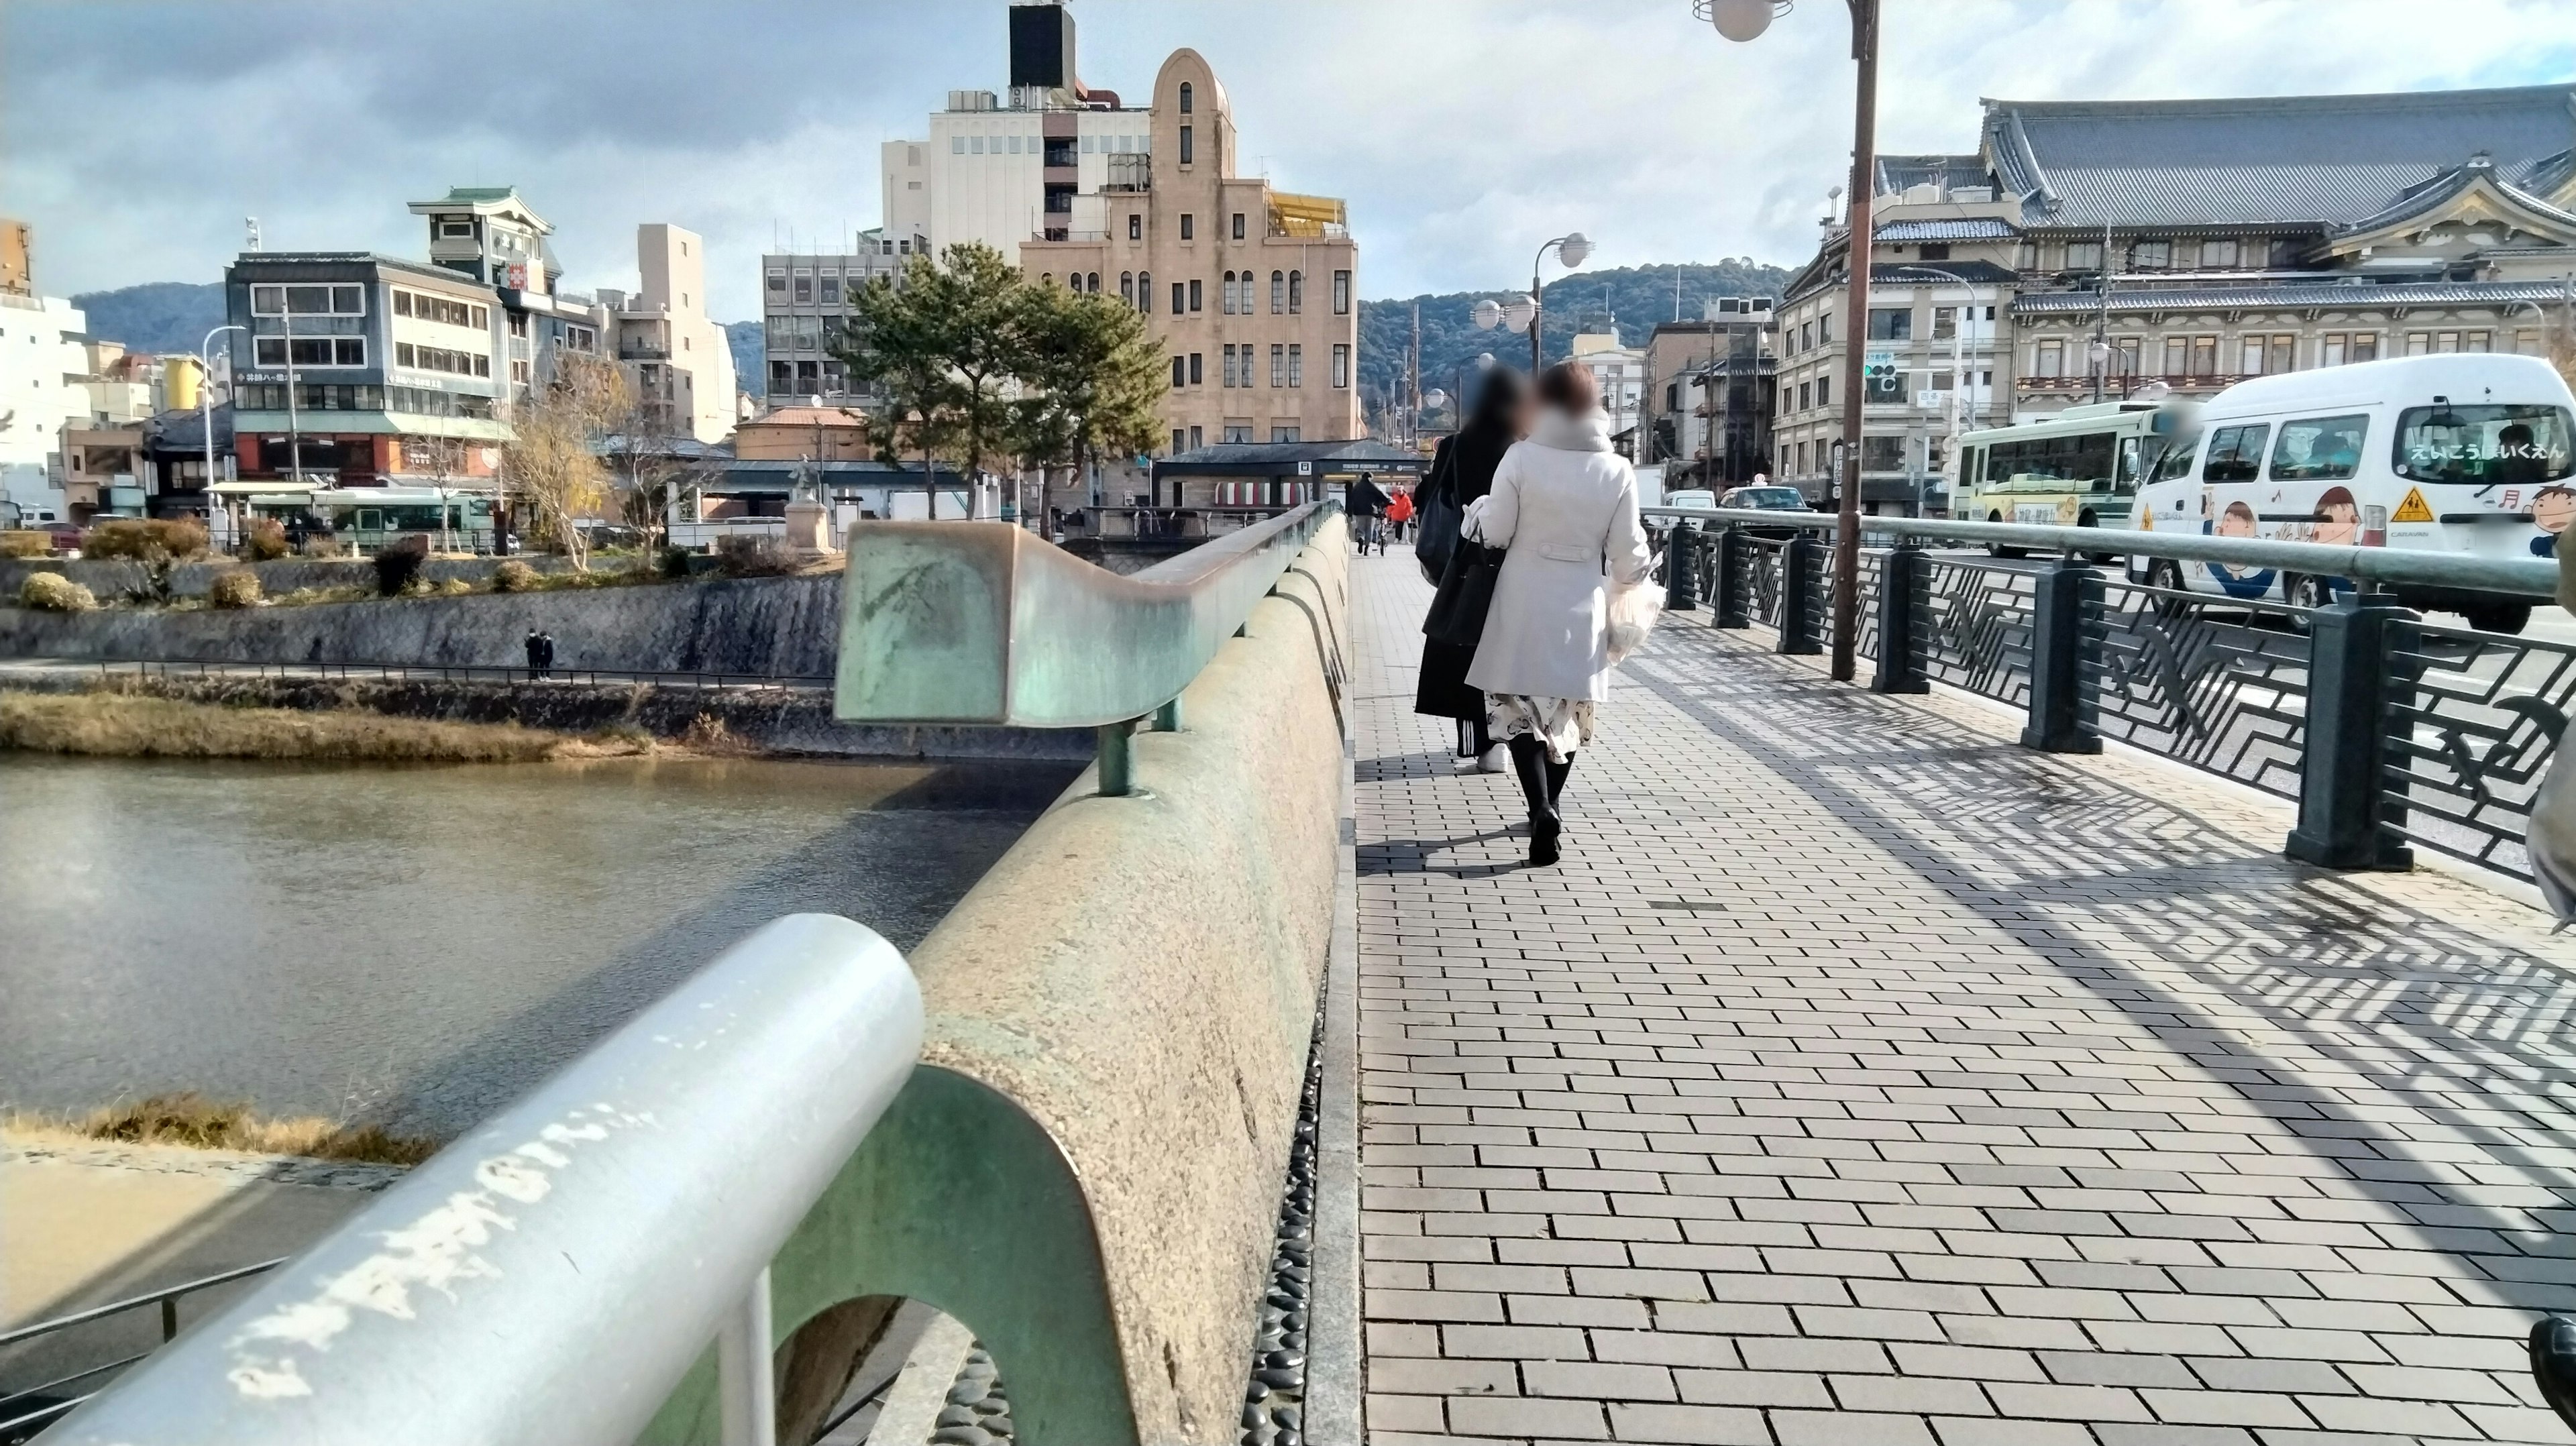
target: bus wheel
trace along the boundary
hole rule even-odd
[[[2147,586],[2160,591],[2178,593],[2184,591],[2184,582],[2177,561],[2159,558],[2150,563],[2146,577]],[[2154,600],[2158,616],[2168,620],[2180,617],[2188,606],[2182,599],[2174,597],[2159,597]]]
[[[2085,555],[2087,560],[2097,565],[2109,565],[2117,561],[2117,554],[2105,552],[2093,552]],[[2083,528],[2095,528],[2099,526],[2098,517],[2093,513],[2088,511],[2080,514],[2077,526]]]
[[[1987,548],[1991,555],[2000,558],[2017,558],[2023,555],[2024,549],[2008,546],[2001,543],[1990,543]],[[1986,521],[1999,524],[2004,521],[1999,512],[1990,512]]]
[[[2529,603],[2509,603],[2505,604],[2493,604],[2467,609],[2465,615],[2471,627],[2476,630],[2513,635],[2520,635],[2528,625],[2532,610]]]

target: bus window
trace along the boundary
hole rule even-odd
[[[2572,447],[2569,414],[2564,408],[2542,404],[2447,405],[2409,408],[2400,413],[2395,437],[2393,467],[2401,477],[2430,482],[2486,485],[2529,484],[2561,480],[2576,472],[2576,447]]]
[[[1958,483],[1963,487],[1974,487],[1983,479],[1979,469],[1983,459],[1985,448],[1969,447],[1962,450]]]
[[[2347,480],[2357,475],[2368,419],[2366,413],[2285,421],[2271,455],[2270,476],[2280,481]]]
[[[2269,430],[2269,423],[2217,428],[2212,436],[2201,474],[2204,482],[2243,482],[2255,480],[2259,474]]]
[[[2134,494],[2141,477],[2141,439],[2133,436],[2120,439],[2113,491],[2122,495]]]

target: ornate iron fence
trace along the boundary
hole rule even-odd
[[[2560,643],[2409,622],[2390,627],[2384,657],[2391,686],[2383,755],[2383,826],[2411,842],[2528,880],[2532,871],[2523,846],[2524,829],[2553,751],[2576,705],[2576,647]]]

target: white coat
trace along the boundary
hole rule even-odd
[[[1470,685],[1488,693],[1599,702],[1606,698],[1608,675],[1605,580],[1629,587],[1644,582],[1651,563],[1632,468],[1611,449],[1606,416],[1575,417],[1545,409],[1531,438],[1513,445],[1502,458],[1478,520],[1485,545],[1506,548],[1478,648],[1465,676]]]

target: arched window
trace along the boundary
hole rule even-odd
[[[1191,114],[1193,109],[1193,88],[1190,83],[1185,82],[1180,85],[1178,94],[1179,110],[1180,114]]]
[[[1235,273],[1229,270],[1222,274],[1221,312],[1225,314],[1233,314],[1235,309]]]
[[[1052,285],[1054,281],[1052,273],[1042,273],[1042,283]]]
[[[1121,279],[1121,290],[1122,300],[1133,307],[1135,300],[1135,274],[1131,272],[1122,272]]]
[[[1288,273],[1287,309],[1290,314],[1302,313],[1302,271],[1293,270]]]
[[[1101,278],[1100,273],[1089,273],[1087,280],[1087,291],[1092,294],[1099,294],[1101,290]]]
[[[1274,314],[1282,313],[1285,306],[1285,273],[1275,269],[1271,274],[1269,310]]]
[[[1150,314],[1153,303],[1153,285],[1150,272],[1139,272],[1136,297],[1136,303],[1139,310]]]

